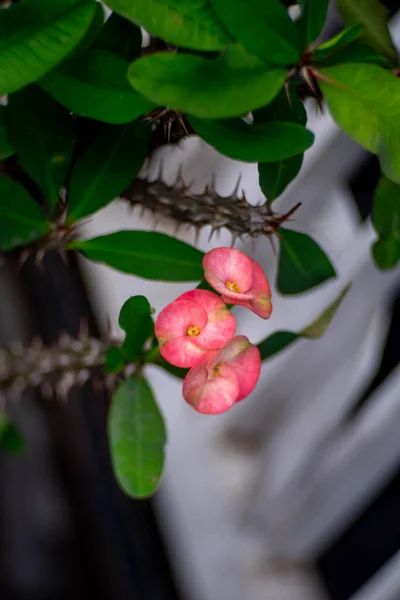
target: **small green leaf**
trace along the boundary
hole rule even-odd
[[[350,26],[359,24],[363,25],[363,33],[359,39],[372,46],[387,57],[393,64],[397,64],[397,53],[395,48],[387,25],[388,11],[379,0],[341,0],[337,0],[337,7],[346,25]]]
[[[289,65],[298,61],[301,56],[301,48],[298,42],[296,28],[289,16],[286,8],[277,0],[235,0],[233,8],[231,0],[211,0],[211,4],[223,24],[232,36],[246,48],[250,53],[255,55],[267,63],[282,65]]]
[[[299,0],[302,9],[302,13],[300,19],[296,23],[300,36],[305,46],[316,40],[320,34],[326,21],[329,4],[329,0]]]
[[[379,183],[376,191],[372,213],[372,223],[379,237],[373,246],[372,251],[373,256],[378,267],[382,269],[389,269],[394,267],[400,261],[400,187],[383,176]]]
[[[269,203],[281,195],[286,188],[297,175],[301,168],[303,161],[303,153],[290,158],[281,160],[274,162],[261,162],[258,164],[259,184]],[[285,121],[295,123],[299,126],[304,126],[307,120],[306,112],[303,104],[299,98],[295,89],[289,87],[290,103],[285,90],[281,90],[277,97],[267,106],[253,112],[254,122],[260,123]]]
[[[195,248],[181,241],[158,232],[152,232],[130,230],[113,233],[88,240],[72,241],[67,248],[79,250],[88,258],[95,261],[102,262],[118,270],[128,273],[137,275],[141,278],[168,281],[196,281],[202,279],[203,275],[202,262],[203,253]]]
[[[134,0],[106,0],[106,4],[115,12],[141,26],[151,34],[177,46],[201,50],[218,50],[224,48],[232,41],[210,6],[208,0],[151,0]]]
[[[7,416],[4,412],[0,412],[0,449],[8,454],[21,454],[25,449],[25,440],[20,432],[13,423],[9,420]]]
[[[385,175],[396,183],[400,183],[400,79],[391,73],[375,65],[349,64],[342,64],[338,66],[321,69],[318,73],[320,86],[333,117],[340,127],[366,149],[379,155],[381,166]]]
[[[33,82],[50,70],[67,56],[84,36],[89,28],[96,11],[96,2],[92,0],[26,0],[0,11],[0,95],[11,93]]]
[[[94,49],[87,51],[82,55],[63,64],[62,68],[54,70],[39,81],[39,85],[58,101],[76,114],[109,123],[116,124],[121,124],[129,122],[154,109],[154,105],[132,89],[127,81],[126,74],[128,63],[118,56],[107,51]]]
[[[120,347],[112,346],[106,352],[105,357],[105,361],[104,365],[105,369],[108,373],[120,373],[125,365],[125,356]]]
[[[135,179],[141,168],[148,152],[149,127],[145,124],[140,122],[134,122],[124,126],[108,125],[102,125],[90,148],[75,164],[70,178],[68,190],[68,221],[73,222],[89,215],[101,209],[123,192],[131,182]]]
[[[0,174],[0,218],[1,222],[0,239],[0,250],[4,251],[28,244],[37,239],[49,231],[49,226],[35,201],[31,198],[26,190],[18,183],[4,175]]]
[[[117,55],[126,60],[130,61],[141,56],[142,35],[140,27],[113,12],[104,25],[101,31],[93,43],[91,47],[95,49],[102,49]]]
[[[164,461],[164,449],[166,442],[166,432],[162,416],[154,398],[152,391],[144,377],[135,376],[122,382],[114,394],[108,418],[108,435],[113,468],[115,476],[120,486],[125,493],[135,498],[145,498],[152,495],[159,484],[162,473]]]
[[[281,238],[278,271],[277,286],[279,291],[283,294],[297,294],[308,290],[322,283],[331,278],[336,276],[335,271],[328,257],[312,238],[305,234],[282,228],[279,231]]]
[[[317,62],[334,53],[355,40],[360,36],[363,29],[363,25],[356,25],[349,28],[345,29],[340,32],[335,36],[324,43],[319,45],[315,51],[313,56],[313,60]]]
[[[217,121],[200,120],[192,117],[188,120],[197,133],[208,143],[221,153],[234,159],[247,162],[270,161],[280,161],[301,153],[311,146],[315,136],[302,126],[293,123],[277,121],[259,124],[248,124],[242,119],[225,119]]]
[[[30,176],[39,186],[46,200],[52,208],[58,203],[59,191],[64,182],[70,167],[72,157],[74,141],[74,133],[71,127],[68,112],[58,105],[47,93],[35,86],[30,86],[9,96],[9,118],[10,138],[13,146],[18,154],[19,163]]]
[[[348,284],[346,287],[330,305],[323,311],[315,321],[308,326],[304,328],[299,332],[283,331],[276,332],[258,344],[262,360],[266,360],[284,349],[300,338],[319,339],[326,331],[330,325],[333,318],[340,305],[350,288],[351,284]]]
[[[7,120],[7,114],[8,110],[6,106],[0,105],[0,161],[4,160],[12,156],[15,152],[11,144],[9,133],[9,128]]]
[[[240,116],[271,101],[283,86],[286,75],[285,69],[269,68],[255,57],[245,54],[240,47],[231,46],[219,58],[211,60],[188,54],[158,53],[140,59],[132,63],[128,70],[128,78],[132,86],[147,98],[161,106],[167,106],[175,110],[184,112],[189,115],[207,119],[215,119]]]
[[[151,307],[147,299],[143,296],[132,296],[124,304],[121,309],[119,317],[119,326],[125,331],[126,335],[122,348],[122,350],[130,362],[135,362],[138,358],[144,344],[148,338],[154,334],[154,327],[153,320],[151,316]]]
[[[391,63],[376,50],[370,46],[358,42],[354,42],[335,50],[335,53],[323,53],[323,57],[319,55],[318,48],[314,55],[315,62],[322,66],[333,66],[345,63],[368,63],[375,64],[389,69]]]

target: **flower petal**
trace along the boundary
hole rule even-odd
[[[260,353],[257,347],[250,343],[246,336],[236,336],[217,353],[210,364],[210,368],[221,363],[233,369],[238,376],[239,384],[239,395],[237,401],[245,398],[255,387],[259,377],[261,369],[261,360]]]
[[[227,366],[221,365],[218,370],[218,374],[211,376],[206,362],[200,365],[190,370],[186,376],[183,383],[183,395],[186,401],[197,411],[204,414],[219,414],[226,411],[237,401],[239,394],[239,380],[234,370]]]
[[[165,342],[162,345],[160,342],[160,353],[163,357],[166,360],[173,365],[182,368],[188,368],[196,366],[201,362],[202,362],[207,351],[194,344],[192,338],[185,335]]]
[[[226,286],[227,282],[231,282],[236,283],[240,290],[240,294],[245,294],[250,288],[252,284],[252,272],[250,259],[242,252],[237,249],[222,247],[209,251],[203,258],[202,262],[205,273],[205,278],[212,287],[222,294],[235,296],[236,292],[230,292]]]
[[[191,326],[197,326],[201,331],[206,325],[208,320],[205,310],[197,303],[189,299],[182,300],[178,299],[163,308],[157,318],[155,324],[155,335],[161,345],[170,340],[186,335],[187,329]]]

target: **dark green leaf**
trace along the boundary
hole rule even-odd
[[[134,0],[106,0],[106,4],[117,13],[141,26],[147,31],[154,36],[181,47],[202,50],[215,50],[222,49],[230,43],[231,39],[216,16],[207,0]]]
[[[269,161],[280,161],[303,152],[312,145],[315,136],[302,126],[293,123],[277,121],[259,124],[248,124],[242,119],[227,119],[216,121],[200,120],[192,117],[188,120],[192,126],[201,137],[221,153],[234,159],[246,162]]]
[[[260,186],[269,203],[281,195],[286,188],[297,175],[301,168],[303,161],[303,153],[289,158],[274,162],[262,162],[258,164],[259,182]],[[304,126],[307,120],[306,111],[294,88],[289,88],[290,103],[285,90],[281,90],[277,97],[267,106],[253,112],[254,122],[257,123],[284,121],[295,123],[299,126]]]
[[[301,48],[298,42],[296,28],[289,16],[286,8],[277,0],[235,0],[233,7],[231,0],[211,0],[211,4],[223,24],[232,36],[250,52],[266,62],[281,65],[289,65],[298,61],[301,56]],[[321,3],[324,0],[317,0]]]
[[[308,326],[304,328],[299,332],[283,331],[276,332],[258,344],[262,360],[266,360],[281,351],[289,345],[301,338],[318,339],[325,333],[342,301],[352,285],[350,283],[338,296],[319,316],[315,321]]]
[[[158,53],[151,56],[142,58],[132,63],[128,71],[128,78],[133,87],[147,98],[161,106],[165,106],[197,117],[214,119],[240,116],[271,101],[283,86],[286,75],[285,69],[275,68],[269,69],[255,57],[245,54],[240,47],[230,46],[218,59],[212,60],[188,54]]]
[[[357,39],[361,34],[363,27],[362,25],[356,25],[354,26],[343,30],[338,34],[324,43],[318,46],[314,53],[313,57],[316,62],[320,61]]]
[[[389,61],[373,48],[364,44],[357,42],[353,42],[336,50],[334,53],[324,55],[322,59],[317,50],[314,56],[315,60],[319,65],[332,66],[338,65],[344,63],[370,63],[385,67],[390,67]]]
[[[118,232],[88,240],[73,241],[69,245],[69,249],[76,249],[92,260],[105,263],[118,270],[128,273],[137,275],[143,278],[168,281],[194,281],[202,279],[203,275],[202,262],[203,253],[190,245],[164,234],[155,232],[129,230]]]
[[[75,47],[66,59],[66,61],[81,54],[88,49],[100,33],[104,24],[105,18],[105,14],[104,9],[100,2],[96,2],[96,8],[94,16],[90,25],[86,33],[79,43]],[[56,68],[62,68],[62,63]]]
[[[98,36],[92,44],[92,48],[105,50],[117,55],[126,60],[131,61],[141,55],[142,34],[140,27],[122,17],[114,12],[107,20]]]
[[[281,236],[277,283],[278,290],[283,294],[297,294],[308,290],[322,283],[331,278],[336,276],[335,271],[328,257],[312,238],[305,234],[286,229],[281,228],[279,232]]]
[[[68,55],[83,37],[89,28],[95,13],[97,3],[93,0],[25,0],[0,11],[0,95],[13,92],[27,85],[42,76]]]
[[[19,430],[15,426],[8,418],[3,412],[0,412],[0,449],[9,454],[18,454],[22,453],[25,449],[25,442],[23,437]]]
[[[327,17],[327,13],[329,4],[329,0],[299,0],[302,9],[302,13],[300,18],[296,24],[298,28],[301,39],[306,46],[317,39],[323,28]]]
[[[39,186],[46,201],[53,207],[58,203],[59,192],[69,170],[72,157],[74,141],[74,134],[70,124],[68,112],[58,105],[47,93],[35,86],[30,86],[9,96],[9,115],[10,137],[13,146],[18,154],[19,163],[30,176]]]
[[[87,216],[102,208],[123,192],[136,177],[139,172],[148,153],[148,141],[150,130],[146,124],[139,122],[134,122],[124,126],[106,125],[101,127],[90,148],[77,162],[74,166],[69,183],[68,192],[68,221],[75,221]]]
[[[387,25],[388,11],[379,0],[337,0],[337,7],[346,25],[350,26],[359,24],[363,24],[363,32],[360,39],[375,48],[389,59],[393,64],[397,64],[397,53],[390,35],[389,30]]]
[[[145,498],[151,496],[155,491],[160,481],[164,462],[164,449],[166,442],[166,433],[163,419],[155,400],[152,391],[144,377],[135,376],[122,382],[114,394],[108,420],[108,436],[113,467],[115,476],[123,491],[130,496],[137,498]]]
[[[9,128],[7,120],[7,107],[0,105],[0,161],[4,160],[16,153],[11,144],[9,133]]]
[[[28,244],[49,231],[49,226],[38,206],[22,186],[4,175],[0,175],[0,218],[1,222],[0,237],[0,250],[10,250],[16,247]]]
[[[104,365],[105,369],[108,373],[120,373],[125,365],[125,355],[119,347],[111,346],[107,351],[105,355],[105,361]]]
[[[144,344],[148,338],[154,334],[154,327],[153,320],[151,316],[151,307],[147,299],[143,296],[132,296],[124,304],[120,312],[119,319],[119,326],[125,331],[126,335],[123,345],[122,350],[127,357],[131,362],[135,362],[138,358]]]
[[[319,83],[334,119],[342,129],[366,149],[379,155],[382,170],[388,178],[400,184],[400,79],[391,73],[375,65],[349,64],[343,64],[338,66],[321,69],[319,73],[321,78]]]
[[[133,90],[127,81],[126,74],[128,63],[118,56],[103,50],[88,50],[82,55],[65,63],[62,68],[53,71],[40,80],[39,85],[71,111],[79,115],[114,124],[126,123],[135,119],[153,109],[154,105]]]
[[[379,268],[384,269],[389,269],[394,267],[400,260],[400,186],[390,181],[386,178],[382,177],[379,183],[376,191],[372,213],[372,223],[380,238],[374,243],[372,251],[373,256]]]

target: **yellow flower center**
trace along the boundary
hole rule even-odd
[[[241,290],[236,282],[228,281],[226,283],[226,288],[235,293],[240,293]]]
[[[214,366],[213,371],[213,377],[219,376],[220,374],[220,365],[216,364],[218,365]]]
[[[196,326],[193,325],[187,328],[186,334],[191,337],[198,336],[200,333],[200,328]]]

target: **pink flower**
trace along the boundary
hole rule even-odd
[[[210,251],[203,257],[203,266],[207,282],[218,292],[222,295],[222,300],[227,303],[245,306],[264,319],[268,319],[272,313],[271,293],[268,281],[263,271],[257,262],[236,249],[221,247]]]
[[[248,338],[244,336],[236,336],[218,351],[210,351],[198,366],[193,367],[186,376],[183,383],[183,395],[185,399],[198,412],[208,414],[218,414],[227,410],[236,402],[246,397],[254,388],[260,375],[261,359],[258,348],[249,342]]]
[[[224,345],[234,336],[236,329],[236,321],[220,297],[210,291],[195,289],[181,295],[173,302],[165,307],[159,314],[155,324],[155,335],[158,339],[161,355],[169,362],[175,366],[184,368],[196,366],[203,358],[207,351],[217,349]]]

